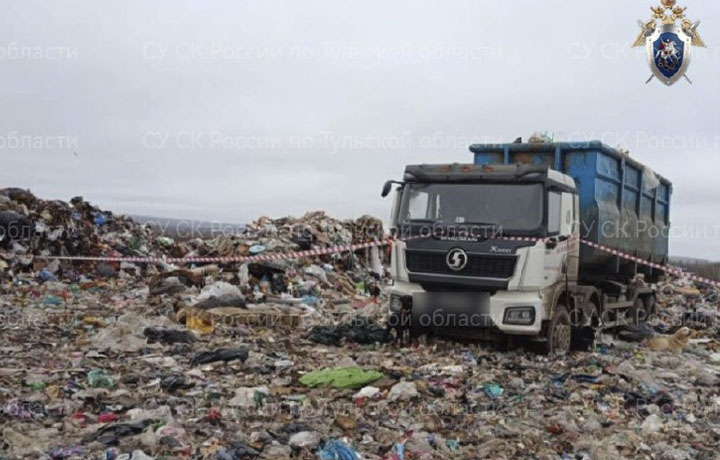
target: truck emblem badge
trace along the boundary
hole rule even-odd
[[[676,6],[677,0],[662,0],[662,6],[651,8],[654,17],[646,22],[638,21],[641,31],[633,47],[646,46],[648,61],[653,74],[645,83],[649,83],[654,77],[669,86],[673,84],[684,76],[691,84],[693,82],[687,77],[686,72],[690,62],[692,46],[707,47],[697,31],[700,21],[694,23],[685,17],[686,7]]]
[[[446,262],[449,268],[455,271],[460,271],[465,268],[468,262],[468,255],[463,249],[459,248],[454,248],[448,252],[446,258]]]
[[[512,253],[512,249],[508,248],[502,248],[493,245],[493,246],[490,247],[490,252],[493,253],[497,253],[508,254]]]

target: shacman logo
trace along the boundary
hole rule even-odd
[[[446,257],[446,262],[449,268],[455,271],[459,271],[463,269],[467,265],[468,261],[468,255],[462,248],[456,248],[449,251]]]
[[[662,0],[662,6],[651,8],[654,17],[646,22],[638,21],[641,32],[632,47],[646,46],[648,61],[653,74],[646,82],[647,85],[655,76],[668,86],[673,84],[683,77],[692,84],[686,73],[690,62],[692,46],[707,47],[698,33],[699,20],[694,23],[685,17],[686,7],[676,6],[676,0]]]

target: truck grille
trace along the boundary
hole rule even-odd
[[[493,278],[500,278],[504,279],[512,277],[514,273],[517,257],[515,256],[502,256],[468,253],[468,262],[465,268],[459,271],[455,271],[449,268],[446,262],[446,252],[424,252],[406,251],[406,267],[409,272],[418,273],[426,273],[472,277]]]

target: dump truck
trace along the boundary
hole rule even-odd
[[[390,230],[395,238],[391,251],[391,280],[388,321],[391,328],[415,336],[426,334],[449,334],[460,337],[531,341],[547,353],[565,353],[572,348],[587,349],[601,329],[643,321],[656,310],[655,286],[668,260],[668,244],[671,183],[625,153],[597,141],[565,143],[524,143],[471,145],[474,163],[460,164],[407,165],[402,180],[385,182],[382,192],[383,198],[394,191]]]

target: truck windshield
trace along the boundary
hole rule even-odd
[[[491,226],[504,233],[520,232],[525,233],[536,231],[541,227],[543,219],[543,184],[476,184],[412,183],[405,186],[398,220],[400,224],[426,224],[446,226],[470,225]]]

